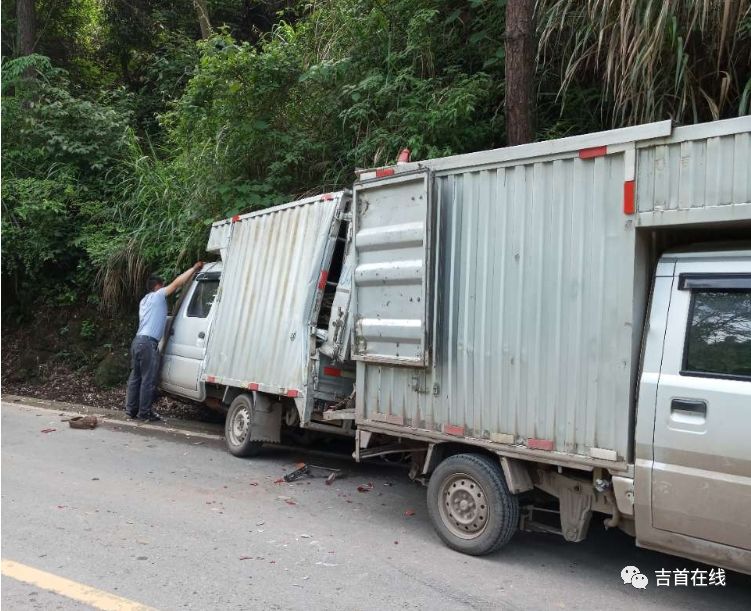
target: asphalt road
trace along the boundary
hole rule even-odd
[[[552,535],[519,533],[502,552],[487,558],[469,558],[445,548],[434,534],[427,516],[424,488],[409,481],[402,469],[385,465],[361,465],[274,447],[257,459],[235,459],[212,441],[179,440],[159,434],[102,428],[86,431],[68,429],[55,412],[9,404],[2,404],[2,557],[158,609],[598,609],[751,609],[751,578],[728,572],[725,587],[654,587],[656,569],[698,568],[695,562],[637,549],[627,535],[595,526],[588,541],[572,545]],[[85,609],[91,607],[3,575],[2,609]],[[347,467],[350,476],[326,487],[322,479],[304,479],[292,484],[273,483],[300,461]],[[619,573],[625,565],[636,565],[651,581],[644,591],[622,583]],[[357,493],[358,484],[373,482],[371,492]]]

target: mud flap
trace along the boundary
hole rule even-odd
[[[256,441],[276,443],[280,443],[280,438],[282,411],[282,404],[277,402],[272,402],[268,396],[258,393],[254,393],[254,402],[249,434],[252,441]]]

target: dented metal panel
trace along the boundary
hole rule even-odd
[[[342,204],[342,192],[303,200],[213,224],[211,244],[227,243],[222,278],[217,298],[215,319],[208,343],[203,380],[300,398],[307,394],[308,362],[314,335],[309,324],[320,301],[322,268],[326,270],[336,236],[332,227]]]
[[[423,366],[429,362],[426,348],[428,309],[429,264],[430,175],[428,171],[422,170],[382,181],[355,186],[353,199],[356,260],[353,283],[357,315],[354,324],[354,342],[352,353],[355,360],[406,365]]]

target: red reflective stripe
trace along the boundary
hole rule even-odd
[[[551,451],[554,449],[554,444],[553,440],[532,438],[528,438],[528,448],[533,449],[537,449]]]
[[[324,375],[335,377],[340,377],[342,373],[342,370],[337,368],[329,367],[324,367],[323,370]]]
[[[384,168],[380,169],[376,169],[376,178],[391,176],[395,174],[395,170],[392,168]]]
[[[623,206],[624,214],[629,215],[633,215],[635,211],[635,180],[624,181],[624,195]]]
[[[326,285],[328,276],[328,271],[325,270],[321,272],[319,281],[318,285],[318,289],[324,289]]]
[[[216,381],[216,377],[214,376],[207,376],[207,381],[210,383],[215,383]]]
[[[249,383],[247,386],[248,389],[252,391],[256,391],[260,388],[259,387],[258,383]]]
[[[445,424],[443,426],[443,432],[450,435],[460,436],[464,435],[465,430],[464,426]]]
[[[240,217],[240,215],[235,215],[231,218],[231,222],[234,223],[238,221]]]
[[[579,159],[588,159],[596,157],[603,156],[607,154],[607,146],[601,146],[599,147],[595,147],[587,148],[579,150]]]
[[[292,389],[294,390],[289,390],[286,392],[286,396],[288,397],[295,398],[299,396],[299,392],[300,391]]]

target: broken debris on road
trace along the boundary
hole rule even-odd
[[[313,478],[318,477],[326,477],[325,484],[329,485],[337,479],[347,476],[342,470],[333,468],[303,463],[299,468],[283,476],[281,480],[288,483],[295,481],[305,476]],[[279,479],[275,481],[280,482]]]

